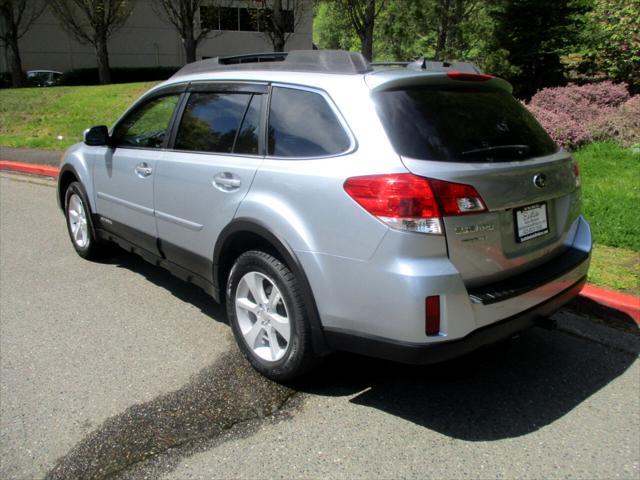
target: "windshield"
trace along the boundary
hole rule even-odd
[[[373,94],[379,115],[394,147],[400,155],[417,159],[464,162],[493,162],[519,160],[552,154],[559,148],[524,106],[508,93],[503,91],[482,90],[474,88],[450,88],[417,87],[377,92]]]

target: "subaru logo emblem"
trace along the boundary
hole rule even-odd
[[[547,183],[547,179],[545,174],[541,173],[540,174],[536,174],[533,178],[533,182],[535,186],[539,188],[543,188],[545,187]]]

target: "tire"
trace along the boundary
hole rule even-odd
[[[68,187],[65,193],[65,215],[68,231],[73,247],[80,256],[86,259],[95,259],[101,256],[105,251],[105,244],[95,237],[95,236],[88,199],[83,187],[79,182],[72,182]]]
[[[261,251],[252,250],[244,253],[238,257],[232,268],[227,281],[226,298],[227,313],[232,330],[239,348],[255,369],[266,377],[276,381],[287,381],[299,376],[309,370],[315,362],[311,340],[311,335],[297,279],[287,266],[273,256]]]

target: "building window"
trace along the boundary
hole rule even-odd
[[[265,31],[264,25],[270,23],[273,12],[272,9],[261,9],[241,7],[220,7],[212,5],[202,5],[200,8],[200,14],[201,28],[205,28],[211,30],[236,31]],[[283,10],[285,29],[286,33],[293,33],[295,25],[293,7]]]

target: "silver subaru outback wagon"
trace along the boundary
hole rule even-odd
[[[580,213],[580,175],[576,162],[556,145],[512,94],[508,82],[484,74],[471,64],[421,61],[403,67],[373,68],[358,54],[339,51],[296,51],[287,53],[211,59],[191,64],[141,97],[110,130],[103,125],[86,130],[84,142],[68,149],[58,181],[58,195],[75,251],[88,259],[104,253],[106,243],[113,242],[209,292],[216,301],[225,302],[230,325],[241,350],[258,371],[275,380],[288,380],[308,370],[319,357],[338,349],[410,363],[440,362],[510,337],[558,308],[579,293],[587,275],[592,241],[590,227]]]

